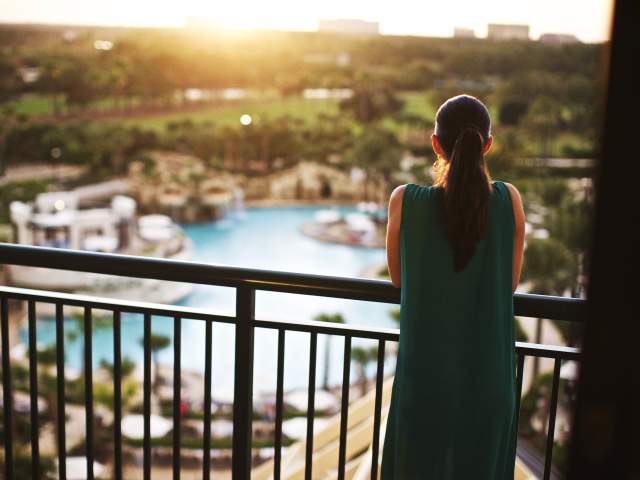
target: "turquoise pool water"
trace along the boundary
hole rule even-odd
[[[230,214],[223,221],[183,226],[185,233],[192,239],[194,250],[193,261],[256,268],[344,276],[356,276],[369,265],[384,263],[384,250],[329,244],[312,239],[300,233],[299,227],[323,207],[289,207],[285,208],[252,208]],[[267,292],[258,292],[256,299],[256,314],[258,318],[295,320],[312,318],[321,312],[342,313],[348,323],[391,327],[395,325],[388,314],[393,306],[367,302]],[[214,397],[229,395],[233,387],[234,334],[231,326],[214,323],[212,379]],[[254,386],[256,393],[275,390],[277,332],[257,329],[255,340]],[[285,388],[306,386],[308,371],[308,353],[309,335],[290,331],[286,336],[285,361]],[[221,287],[197,286],[180,304],[233,315],[235,308],[234,289]],[[184,320],[182,328],[182,368],[203,372],[204,368],[204,324],[199,321]],[[142,351],[139,341],[142,336],[141,316],[124,315],[122,321],[122,353],[126,356],[141,363]],[[94,366],[102,360],[112,361],[112,329],[107,328],[94,331]],[[342,372],[342,340],[334,337],[331,341],[330,370],[330,383],[340,383]],[[76,370],[82,367],[82,337],[65,340],[66,366]],[[38,324],[38,342],[43,345],[52,343],[56,337],[52,320],[42,319]],[[153,332],[173,337],[173,319],[153,317]],[[320,335],[318,339],[317,379],[320,385],[324,373],[326,336]],[[159,361],[164,364],[172,364],[173,352],[171,346],[158,354]],[[64,329],[73,330],[76,322],[67,319]],[[339,207],[342,212],[355,211],[350,207]],[[363,340],[363,346],[374,345]],[[24,342],[27,332],[22,332]]]

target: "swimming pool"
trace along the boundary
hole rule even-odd
[[[300,225],[312,219],[317,211],[327,207],[250,208],[230,213],[224,220],[182,227],[193,243],[194,261],[254,268],[343,276],[356,276],[366,267],[384,262],[384,250],[324,243],[306,236],[300,232]],[[307,320],[321,313],[342,313],[347,323],[376,326],[395,326],[389,315],[392,306],[370,302],[358,302],[339,299],[267,292],[258,292],[256,296],[256,317],[268,319]],[[214,323],[213,330],[212,388],[214,396],[228,396],[233,388],[234,338],[233,326]],[[257,329],[255,339],[254,388],[257,393],[275,390],[277,332]],[[290,331],[286,335],[285,364],[285,389],[306,386],[308,371],[308,334]],[[235,291],[230,288],[198,285],[180,304],[233,315],[235,308]],[[204,372],[204,324],[200,321],[182,320],[182,365],[184,369]],[[122,354],[139,363],[143,362],[140,340],[143,334],[141,318],[134,315],[122,315]],[[94,367],[103,359],[111,362],[113,358],[112,347],[113,336],[111,328],[98,329],[93,333],[93,349]],[[342,376],[342,339],[334,338],[331,342],[330,383],[340,383]],[[82,337],[65,340],[66,366],[78,371],[82,366]],[[38,345],[52,344],[55,338],[54,324],[49,318],[38,321]],[[152,323],[153,332],[173,338],[173,320],[154,316]],[[325,366],[325,344],[327,337],[320,334],[318,341],[317,378],[320,386]],[[158,357],[161,364],[173,364],[173,350],[169,347],[159,352]],[[65,330],[74,330],[76,322],[71,319],[65,319]],[[343,214],[355,211],[354,207],[337,207]],[[26,331],[22,331],[22,340],[26,343]],[[374,345],[363,340],[363,345]]]

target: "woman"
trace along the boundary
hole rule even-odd
[[[515,362],[512,295],[519,283],[524,239],[524,214],[519,193],[513,185],[498,181],[491,182],[484,158],[492,146],[491,123],[488,111],[482,102],[467,94],[448,99],[438,110],[432,144],[438,159],[435,165],[436,179],[432,187],[410,184],[397,187],[390,197],[387,238],[387,261],[392,283],[401,288],[401,314],[398,356],[383,450],[381,480],[446,480],[471,479],[478,480],[513,479],[515,456]]]

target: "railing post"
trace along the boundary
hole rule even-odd
[[[237,288],[236,293],[235,361],[233,430],[232,479],[237,480],[249,480],[251,475],[251,447],[253,403],[252,399],[253,377],[254,331],[253,323],[255,312],[255,290],[249,287],[242,286]]]

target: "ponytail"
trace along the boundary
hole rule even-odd
[[[454,255],[454,272],[463,271],[475,252],[477,242],[484,236],[487,226],[487,219],[488,203],[491,191],[490,180],[483,155],[484,139],[481,133],[475,126],[467,125],[462,128],[455,141],[447,167],[436,181],[436,185],[444,187],[444,225],[447,238],[452,247]]]

